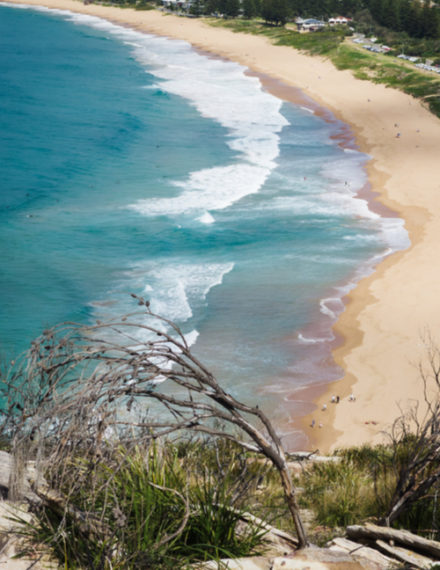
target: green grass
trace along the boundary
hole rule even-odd
[[[257,525],[243,525],[242,514],[248,512],[292,533],[292,525],[276,470],[258,457],[244,452],[228,441],[221,441],[214,444],[199,440],[181,440],[176,443],[154,444],[147,448],[111,449],[98,458],[71,457],[68,463],[46,472],[46,479],[66,501],[65,509],[49,502],[34,508],[34,522],[21,521],[21,531],[29,546],[25,553],[40,551],[44,546],[66,569],[93,568],[104,570],[140,568],[162,570],[185,568],[193,562],[245,556],[264,552],[264,529]],[[302,473],[295,481],[301,507],[312,511],[315,519],[309,534],[314,542],[325,541],[348,525],[381,520],[388,513],[399,473],[420,446],[414,438],[406,437],[393,446],[384,445],[356,447],[338,451],[339,462],[305,463]],[[400,516],[394,525],[438,539],[440,482]],[[427,469],[437,469],[438,461]]]
[[[387,514],[394,492],[401,467],[405,466],[412,452],[412,440],[403,440],[395,447],[385,445],[356,447],[342,450],[336,454],[342,459],[337,463],[316,463],[307,468],[297,482],[304,490],[300,497],[302,506],[314,511],[316,525],[330,528],[343,527],[352,524],[361,524],[367,521],[380,522]],[[404,528],[438,540],[439,534],[437,530],[440,524],[439,506],[440,496],[440,485],[437,484],[398,518],[394,525],[399,528]],[[431,465],[433,470],[437,465]]]
[[[337,28],[328,29],[315,33],[301,34],[288,27],[276,26],[268,25],[257,19],[251,20],[247,20],[237,19],[233,20],[207,19],[210,25],[217,27],[224,27],[238,33],[248,33],[256,35],[263,35],[271,40],[276,45],[281,45],[288,46],[314,54],[323,55],[327,54],[337,47],[346,35],[345,31]]]
[[[174,568],[183,568],[196,561],[245,556],[263,551],[265,530],[256,524],[243,525],[242,514],[248,507],[250,490],[255,488],[255,475],[241,468],[243,463],[239,450],[228,445],[203,447],[200,443],[195,446],[154,445],[150,448],[112,451],[106,458],[95,463],[77,458],[70,463],[59,492],[65,497],[68,507],[61,510],[49,502],[33,509],[34,522],[30,524],[22,521],[22,534],[26,536],[29,547],[24,553],[34,550],[35,545],[44,545],[65,569],[92,568],[107,570],[111,568],[164,570]],[[59,481],[58,474],[47,473],[49,480]]]
[[[395,88],[423,101],[434,114],[440,117],[440,79],[433,75],[419,71],[415,68],[384,55],[377,54],[373,55],[365,53],[359,49],[347,44],[342,44],[331,58],[337,69],[351,69],[357,77],[384,84],[389,87]]]
[[[305,491],[301,496],[302,504],[314,511],[317,523],[327,527],[341,527],[360,522],[375,516],[377,512],[373,482],[366,471],[359,469],[352,461],[345,461],[341,463],[316,464],[303,475],[302,482]]]
[[[372,54],[344,40],[348,34],[342,29],[334,28],[312,33],[299,33],[287,27],[278,27],[266,25],[260,20],[232,20],[206,19],[212,26],[225,27],[236,32],[262,35],[268,38],[276,45],[289,46],[309,54],[324,56],[330,59],[339,70],[351,70],[358,79],[367,80],[400,90],[421,100],[432,113],[440,118],[440,77],[419,71],[415,68],[388,55]]]

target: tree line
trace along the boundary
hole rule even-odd
[[[440,7],[436,4],[432,4],[427,0],[423,2],[416,0],[364,0],[366,6],[377,23],[398,32],[406,32],[409,36],[419,38],[440,38]]]
[[[200,16],[217,14],[227,18],[235,18],[242,15],[246,20],[261,16],[267,23],[281,25],[297,17],[326,19],[336,16],[343,16],[353,18],[354,22],[360,22],[369,24],[372,31],[378,25],[397,32],[403,32],[414,38],[440,39],[440,7],[438,3],[427,0],[193,0],[189,9],[190,13],[195,16]],[[112,0],[115,5],[132,5],[139,9],[148,8],[150,0]],[[162,0],[151,0],[158,5],[162,5]]]
[[[421,38],[440,38],[440,7],[428,0],[421,2],[417,0],[241,0],[195,0],[190,11],[195,15],[201,15],[220,14],[228,18],[234,18],[242,14],[245,18],[261,17],[267,21],[277,24],[283,24],[288,20],[299,16],[304,18],[311,17],[326,19],[338,15],[364,20],[371,20],[372,25],[377,24],[398,32],[406,32],[410,37]]]

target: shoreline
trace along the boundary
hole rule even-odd
[[[322,453],[338,447],[380,441],[382,432],[399,413],[398,401],[403,406],[419,397],[420,391],[415,367],[425,352],[420,334],[428,326],[434,335],[440,324],[440,295],[435,257],[440,237],[440,221],[429,213],[436,211],[440,195],[438,160],[440,148],[440,120],[432,115],[410,96],[383,86],[355,79],[349,71],[337,71],[330,62],[318,57],[304,55],[289,47],[272,45],[266,38],[235,33],[225,29],[210,27],[201,20],[184,18],[155,11],[138,12],[132,9],[82,4],[73,0],[30,0],[26,2],[11,2],[53,8],[94,15],[140,31],[187,41],[205,53],[235,61],[247,67],[251,73],[261,74],[275,85],[272,94],[282,98],[282,87],[297,89],[350,127],[360,150],[371,157],[367,170],[370,187],[364,190],[378,204],[379,211],[393,211],[404,220],[411,242],[410,248],[383,259],[371,275],[362,279],[345,299],[345,308],[334,328],[338,342],[333,351],[334,360],[345,372],[343,378],[317,389],[317,410],[298,421],[310,439],[310,449],[319,448]],[[321,405],[329,402],[331,394],[338,394],[342,401],[320,412]],[[321,430],[308,428],[312,417],[325,425]],[[347,397],[353,391],[357,402],[348,402]]]

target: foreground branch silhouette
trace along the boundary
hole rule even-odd
[[[404,512],[425,496],[440,479],[440,350],[428,331],[421,339],[425,345],[426,351],[426,360],[419,364],[419,372],[422,385],[423,400],[414,404],[410,409],[403,413],[394,421],[389,435],[391,448],[394,453],[394,464],[399,467],[396,476],[396,484],[384,522],[388,527]]]
[[[76,449],[89,459],[98,461],[105,453],[109,443],[117,439],[122,445],[125,439],[146,442],[168,437],[181,430],[204,434],[210,438],[226,438],[240,445],[243,449],[260,454],[268,459],[278,471],[287,504],[292,517],[300,549],[308,544],[281,440],[268,418],[257,406],[251,407],[239,401],[221,387],[215,378],[192,353],[182,332],[174,323],[152,312],[148,301],[132,294],[142,309],[119,319],[88,326],[64,323],[46,331],[33,343],[25,359],[17,361],[7,373],[4,396],[6,400],[3,427],[4,432],[12,441],[16,456],[27,456],[32,448],[51,465],[63,466]]]

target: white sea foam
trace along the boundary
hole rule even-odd
[[[259,79],[245,75],[245,67],[238,64],[208,57],[195,52],[187,42],[152,36],[121,27],[95,17],[66,13],[73,22],[87,25],[110,33],[131,47],[136,58],[149,72],[160,80],[159,88],[170,93],[183,97],[203,116],[214,120],[230,131],[227,143],[243,162],[209,170],[191,173],[187,181],[175,181],[184,190],[181,198],[159,201],[145,200],[131,206],[143,215],[170,214],[180,214],[186,210],[185,203],[193,215],[198,210],[223,209],[244,197],[259,190],[276,164],[275,160],[279,153],[279,133],[287,121],[280,112],[282,101],[263,91]]]
[[[150,301],[150,307],[153,313],[177,323],[181,326],[193,316],[193,311],[205,304],[208,293],[214,287],[221,284],[225,275],[233,269],[234,263],[183,263],[171,260],[166,260],[162,263],[141,263],[134,266],[125,273],[122,288],[126,291],[126,281],[130,281],[130,286],[138,290],[143,283],[143,296]],[[150,333],[141,327],[132,330],[130,334],[136,345],[136,350],[142,350],[143,343],[150,341]],[[93,308],[95,318],[106,321],[111,315],[111,308],[98,302],[90,303]],[[185,333],[185,339],[189,346],[195,343],[200,332],[194,329]],[[127,312],[133,311],[125,294],[123,299],[117,303],[118,311],[125,307]],[[169,333],[173,336],[174,332],[168,330],[163,322],[155,323],[159,329]],[[139,323],[144,325],[144,320],[140,317]]]
[[[185,339],[188,345],[188,346],[192,346],[196,341],[199,335],[199,333],[196,329],[185,335]]]
[[[314,344],[332,341],[335,337],[332,335],[320,338],[315,337],[311,338],[309,337],[305,337],[302,333],[298,333],[298,340],[306,344]]]
[[[199,212],[225,208],[249,194],[258,192],[275,166],[275,160],[279,153],[279,132],[288,123],[280,111],[283,102],[262,90],[259,78],[245,76],[246,68],[236,63],[211,58],[195,52],[187,42],[149,35],[119,26],[94,16],[82,15],[60,10],[50,10],[77,24],[83,24],[108,33],[131,47],[136,58],[152,74],[160,80],[159,88],[184,98],[197,109],[200,114],[216,121],[228,130],[230,134],[227,143],[241,161],[224,167],[191,173],[186,181],[176,181],[176,185],[184,188],[181,196],[171,200],[143,200],[129,207],[144,215],[179,214],[187,211],[198,218],[202,223],[207,223],[208,218]],[[213,223],[214,219],[210,218],[208,223]]]
[[[215,222],[215,218],[208,212],[203,213],[198,219],[201,223],[207,224],[211,224]]]
[[[336,297],[328,297],[330,298],[320,299],[320,309],[321,313],[326,315],[333,319],[335,319],[337,315],[343,308],[343,304],[340,298]],[[334,309],[330,309],[329,305],[333,305]]]
[[[367,158],[364,154],[356,151],[352,151],[347,155],[345,152],[339,160],[332,160],[324,164],[322,170],[323,175],[330,183],[335,188],[342,192],[349,192],[353,195],[363,188],[367,181],[367,174],[364,168]]]
[[[354,196],[364,187],[367,181],[367,174],[363,166],[370,157],[353,149],[344,149],[346,153],[343,159],[333,161],[324,166],[322,172],[330,181],[328,191],[321,197],[333,207],[343,212],[344,210],[362,218],[373,221],[376,232],[376,238],[370,235],[370,239],[387,244],[390,251],[385,254],[381,254],[368,262],[367,266],[375,265],[378,261],[377,257],[381,259],[385,256],[394,251],[405,249],[410,245],[409,237],[404,225],[404,220],[397,218],[388,218],[382,217],[370,210],[367,201]],[[369,240],[368,236],[363,236],[364,240]]]
[[[190,319],[193,315],[194,308],[203,304],[209,292],[213,287],[222,283],[224,276],[233,269],[234,263],[205,263],[195,264],[174,262],[170,259],[162,264],[137,265],[132,274],[136,280],[144,282],[144,294],[150,301],[152,311],[173,321],[181,323]]]
[[[258,79],[244,75],[245,68],[235,63],[209,58],[194,52],[187,43],[141,34],[134,48],[135,57],[148,68],[149,72],[161,80],[160,89],[185,98],[190,104],[194,105],[202,116],[215,120],[229,131],[227,143],[232,150],[236,151],[238,161],[228,165],[191,173],[186,180],[175,181],[175,185],[184,189],[181,195],[169,200],[142,200],[130,207],[144,215],[177,214],[188,213],[195,216],[203,223],[213,223],[214,219],[205,215],[207,211],[225,209],[245,196],[259,191],[276,165],[275,161],[279,153],[279,133],[287,122],[280,112],[282,102],[262,90]],[[123,30],[124,37],[131,33]]]
[[[211,223],[215,220],[208,212],[212,210],[223,210],[241,198],[258,191],[270,173],[269,169],[245,163],[239,164],[202,170],[191,173],[188,180],[175,182],[174,185],[183,189],[182,193],[176,197],[151,200],[141,200],[129,207],[134,210],[145,215],[179,215],[183,214],[196,215],[204,223]]]
[[[238,151],[247,161],[273,169],[273,162],[279,152],[279,140],[278,133],[287,122],[280,112],[282,102],[262,90],[260,82],[257,78],[246,76],[244,67],[235,63],[209,58],[193,51],[190,45],[184,42],[149,36],[141,36],[143,45],[135,50],[135,55],[140,62],[146,65],[151,73],[162,80],[161,89],[186,98],[204,116],[215,120],[230,131],[231,135],[229,142],[231,148]]]
[[[353,149],[345,147],[344,146],[343,150],[345,153],[350,154],[359,154],[359,151],[355,150],[357,149]]]
[[[172,319],[177,322],[183,322],[192,317],[193,313],[187,297],[184,279],[178,277],[165,285],[161,286],[161,282],[160,275],[155,275],[153,271],[151,277],[156,278],[160,285],[153,287],[148,287],[149,293],[152,289],[151,308],[153,312]]]
[[[400,218],[382,218],[382,227],[383,241],[388,244],[389,248],[393,251],[397,251],[407,249],[411,244],[408,233],[406,229],[404,220]]]
[[[350,193],[336,192],[332,192],[330,188],[327,192],[317,193],[313,191],[308,192],[295,188],[295,194],[291,196],[279,196],[261,203],[258,205],[258,209],[265,212],[270,211],[288,210],[298,216],[321,216],[327,218],[335,217],[342,218],[346,217],[351,219],[354,217],[372,220],[378,220],[379,216],[369,210],[367,202],[361,199],[354,199]]]

